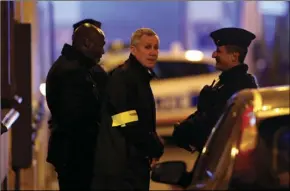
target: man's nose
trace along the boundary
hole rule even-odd
[[[217,54],[217,52],[215,50],[212,54],[212,58],[216,58]]]
[[[149,53],[150,56],[157,56],[159,51],[155,49],[151,49],[151,51]]]

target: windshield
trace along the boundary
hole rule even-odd
[[[180,77],[193,76],[198,75],[211,73],[216,71],[215,67],[214,66],[207,63],[200,62],[194,63],[187,61],[179,61],[181,62],[175,61],[158,61],[154,69],[155,72],[160,79],[176,78]]]

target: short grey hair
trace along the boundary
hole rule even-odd
[[[156,32],[149,28],[140,28],[138,29],[132,34],[130,44],[131,46],[135,46],[137,43],[138,45],[138,43],[142,36],[146,35],[149,36],[157,36],[155,37],[159,38]]]

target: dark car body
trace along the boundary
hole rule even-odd
[[[273,87],[263,88],[256,90],[244,90],[233,96],[228,102],[227,108],[213,129],[209,138],[205,146],[199,156],[191,172],[187,172],[183,167],[182,162],[167,162],[163,164],[161,163],[153,169],[152,179],[156,181],[181,186],[186,190],[214,190],[221,189],[225,190],[238,189],[289,189],[289,163],[290,123],[289,94],[289,86],[282,86],[280,87]],[[168,168],[175,168],[175,173],[162,179],[163,170],[168,170]]]

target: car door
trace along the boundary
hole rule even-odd
[[[193,189],[214,189],[215,186],[221,175],[217,168],[219,164],[220,160],[222,156],[225,151],[225,147],[229,145],[233,141],[231,137],[233,128],[234,124],[235,125],[238,109],[235,104],[231,104],[227,109],[221,117],[219,121],[213,129],[205,147],[204,147],[202,152],[196,163],[194,169],[192,182],[188,189],[190,190]],[[231,152],[228,148],[226,152]]]
[[[280,190],[282,189],[289,190],[289,174],[290,176],[289,166],[290,124],[289,126],[290,115],[283,115],[281,116],[270,116],[265,119],[260,120],[257,124],[257,132],[255,148],[250,154],[237,155],[233,170],[230,177],[229,188],[232,189],[245,189],[249,188],[254,189],[269,189]]]

